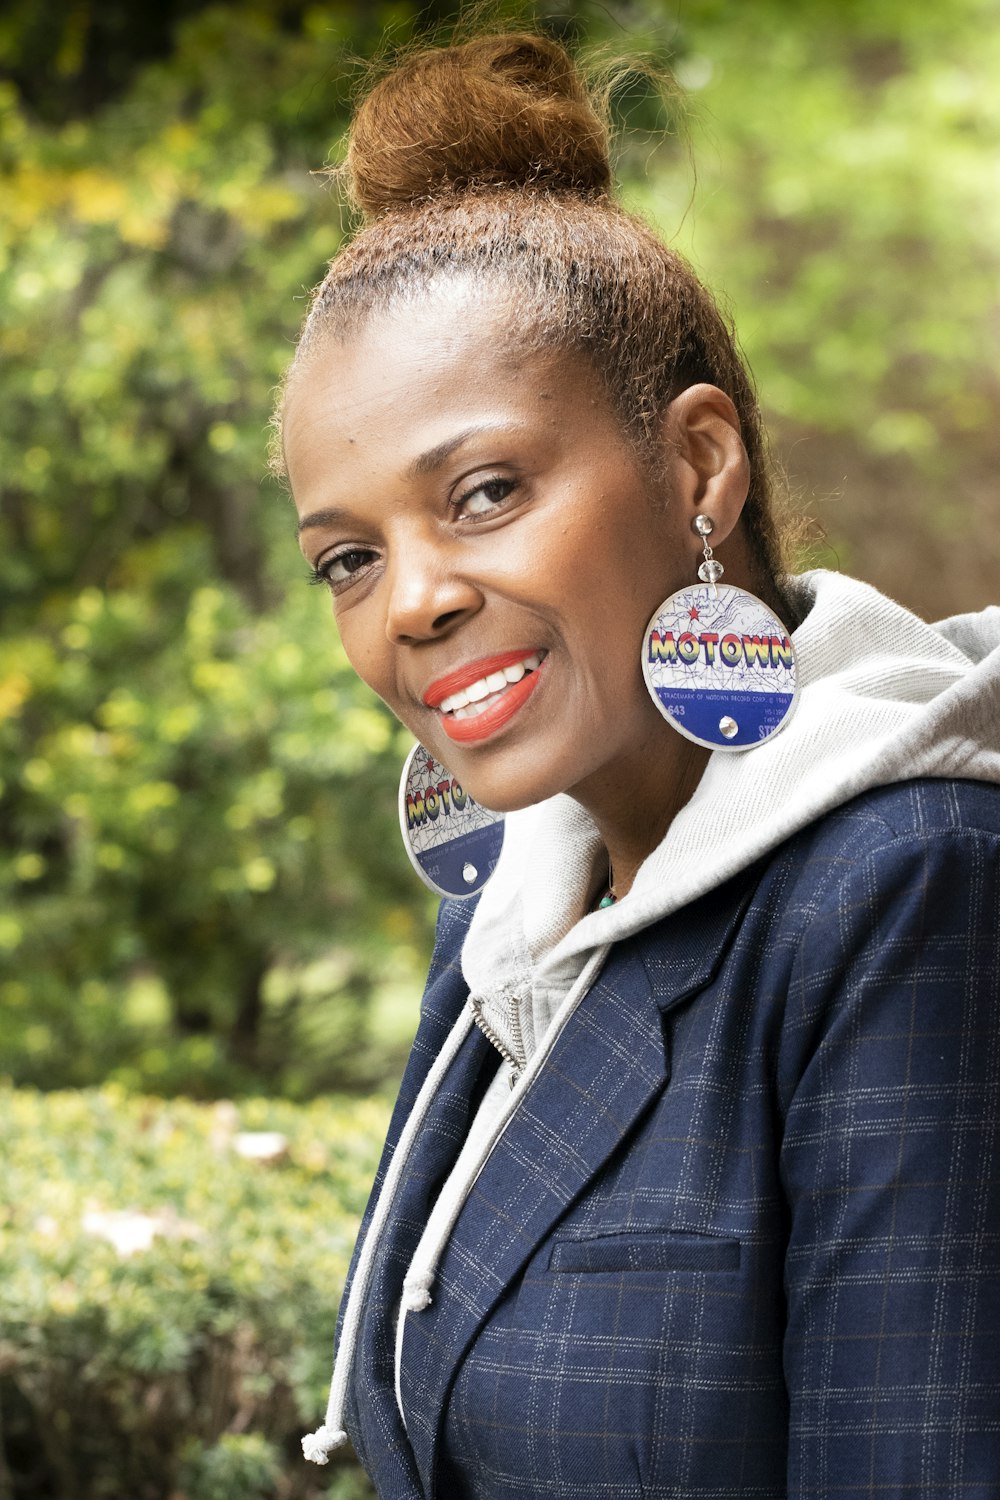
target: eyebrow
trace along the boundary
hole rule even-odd
[[[347,511],[335,508],[322,508],[300,519],[297,526],[298,535],[311,528],[324,526],[335,527],[349,524],[352,519]]]
[[[442,466],[453,453],[471,438],[485,432],[501,431],[503,424],[478,424],[469,427],[421,454],[406,468],[405,477],[414,478],[425,476]],[[302,518],[297,527],[298,534],[311,528],[323,526],[332,527],[350,522],[351,518],[347,512],[334,508],[322,508]]]
[[[496,431],[499,424],[477,424],[467,428],[418,456],[406,470],[407,477],[420,477],[428,474],[439,468],[459,448],[469,439],[482,433]]]

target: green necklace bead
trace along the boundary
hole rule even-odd
[[[616,897],[610,892],[601,898],[598,909],[604,909],[616,904]]]

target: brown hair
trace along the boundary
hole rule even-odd
[[[671,399],[690,384],[707,381],[730,395],[739,416],[752,477],[743,521],[761,577],[772,582],[781,567],[779,540],[772,514],[770,477],[756,396],[733,336],[711,296],[684,259],[613,201],[606,107],[562,45],[542,35],[515,32],[482,36],[457,45],[415,49],[376,83],[356,112],[342,178],[364,225],[335,259],[313,299],[291,374],[326,336],[347,334],[375,311],[445,275],[474,277],[509,294],[518,336],[537,346],[575,348],[590,357],[628,434],[651,466],[655,466],[658,418]]]

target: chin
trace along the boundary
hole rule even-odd
[[[465,787],[479,804],[493,812],[505,815],[519,811],[546,800],[548,793],[536,794],[512,795],[507,792],[494,796],[486,794],[482,795],[475,788]]]
[[[464,777],[458,770],[454,772],[467,792],[481,805],[492,811],[503,814],[512,813],[537,804],[568,790],[574,778],[563,779],[557,776],[539,777],[534,767],[535,774],[519,776],[515,773],[505,775],[492,768],[487,772],[484,768],[478,775],[472,770]]]

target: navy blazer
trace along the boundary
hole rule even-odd
[[[429,1308],[406,1316],[402,1369],[405,1428],[394,1400],[392,1323],[402,1281],[434,1197],[452,1164],[497,1055],[475,1029],[453,1064],[418,1141],[378,1251],[360,1330],[345,1420],[356,1449],[382,1500],[596,1500],[848,1497],[998,1499],[1000,1473],[1000,787],[926,779],[871,792],[805,830],[752,869],[613,949],[602,973],[561,1034],[474,1186],[444,1252]],[[375,1189],[423,1078],[467,996],[458,961],[471,907],[446,902],[421,1017]]]

